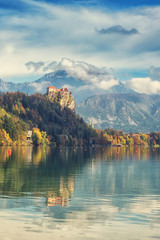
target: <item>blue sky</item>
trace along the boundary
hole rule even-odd
[[[117,1],[97,0],[60,0],[0,0],[0,46],[1,50],[0,65],[0,78],[9,81],[30,81],[38,78],[48,72],[53,71],[58,68],[59,64],[64,58],[74,61],[90,64],[96,68],[105,68],[110,72],[111,68],[114,73],[112,77],[123,80],[132,80],[133,85],[133,78],[139,78],[140,83],[149,78],[150,84],[157,86],[154,81],[160,81],[160,6],[159,1],[137,0],[121,0]],[[64,61],[67,65],[71,61]]]
[[[157,6],[159,5],[159,1],[157,0],[151,0],[153,1],[145,0],[127,0],[129,1],[123,0],[111,0],[113,1],[107,0],[34,0],[37,2],[43,2],[51,4],[62,5],[68,5],[72,6],[72,5],[92,7],[105,7],[115,9],[125,8],[145,6]],[[0,0],[1,9],[2,8],[7,9],[22,10],[24,11],[26,7],[26,4],[18,0],[13,1],[11,0]]]

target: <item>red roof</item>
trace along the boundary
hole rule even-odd
[[[49,86],[48,88],[56,89],[57,88],[53,87]]]
[[[57,91],[57,92],[64,91],[68,92],[68,89],[67,88],[57,89],[55,87],[49,86],[48,89],[53,89]]]

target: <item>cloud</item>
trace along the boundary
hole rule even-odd
[[[53,71],[54,68],[57,63],[56,61],[53,61],[49,63],[44,66],[43,70],[44,72],[49,71]]]
[[[100,30],[95,30],[99,33],[102,34],[115,34],[128,35],[132,35],[137,34],[140,32],[135,28],[133,28],[129,30],[126,29],[120,25],[114,25],[116,26],[112,26],[108,28],[103,28]]]
[[[44,62],[34,62],[30,61],[30,62],[25,63],[25,67],[26,66],[28,70],[33,70],[35,72],[42,68],[45,64]]]
[[[56,66],[57,62],[55,61],[49,62],[45,62],[41,61],[37,62],[30,61],[26,63],[25,64],[26,68],[29,70],[31,70],[31,72],[39,72],[37,73],[49,72],[54,71],[54,67]]]
[[[114,78],[114,70],[103,67],[100,68],[82,61],[76,61],[69,59],[64,58],[59,62],[53,61],[49,63],[41,62],[33,62],[31,61],[25,64],[28,69],[28,70],[37,71],[46,71],[46,72],[50,71],[54,72],[59,71],[61,70],[66,71],[67,75],[76,79],[80,79],[80,80],[84,81],[85,85],[84,88],[90,89],[92,88],[103,89],[105,90],[110,88],[111,87],[119,84],[118,80]]]
[[[109,79],[113,77],[112,73],[108,73],[110,72],[104,67],[102,67],[100,68],[82,61],[76,61],[69,59],[63,58],[57,65],[55,68],[57,70],[65,70],[69,75],[78,79],[80,79],[88,83],[89,82],[95,83],[100,80]]]
[[[149,70],[149,73],[152,79],[156,80],[160,80],[160,67],[157,67],[151,66]]]
[[[160,93],[160,83],[159,81],[155,81],[153,80],[149,77],[145,78],[133,78],[129,80],[126,82],[126,86],[140,93],[152,94],[156,94]]]
[[[69,59],[63,58],[60,62],[54,65],[54,71],[63,70],[65,70],[69,76],[82,80],[87,84],[92,84],[94,87],[102,89],[107,89],[115,85],[119,84],[119,82],[116,78],[115,80],[113,73],[114,73],[113,69],[108,69],[104,67],[102,67],[100,68],[82,61],[76,61]]]
[[[96,84],[96,87],[99,88],[106,90],[114,86],[119,84],[119,81],[115,79],[108,79],[110,80],[105,81],[107,80],[103,80]]]

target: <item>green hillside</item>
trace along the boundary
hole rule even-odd
[[[12,125],[16,127],[17,132],[26,130],[27,129],[38,128],[42,131],[45,131],[50,137],[51,141],[56,141],[57,145],[61,144],[68,145],[89,145],[90,137],[95,135],[97,133],[83,121],[84,120],[72,111],[67,108],[61,109],[59,104],[55,102],[55,103],[51,102],[45,95],[39,94],[35,94],[29,96],[23,93],[17,92],[15,93],[5,93],[0,96],[0,103],[2,119],[3,117],[8,115],[3,114],[4,111],[8,113],[12,120]],[[10,136],[13,140],[17,140],[18,136]],[[1,127],[4,127],[3,123]],[[20,127],[17,127],[19,123]],[[9,130],[6,131],[9,133]],[[13,119],[17,119],[16,121]]]

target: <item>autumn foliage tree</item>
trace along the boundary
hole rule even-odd
[[[39,146],[41,144],[42,140],[42,136],[40,130],[37,128],[33,128],[32,139],[33,143],[35,146]]]
[[[12,142],[12,140],[9,135],[4,129],[0,129],[0,146],[6,145],[10,145]]]

